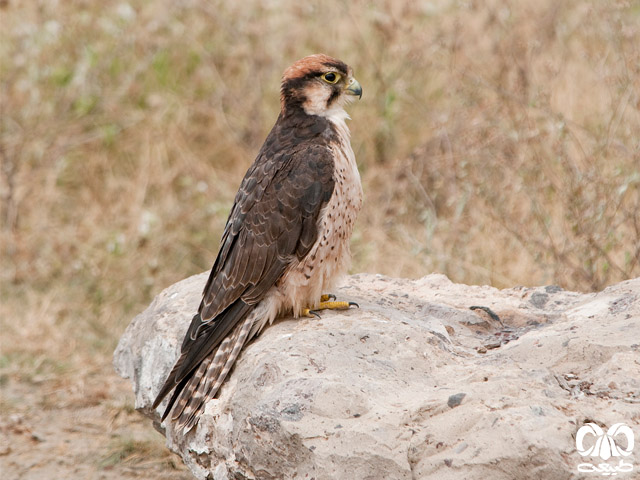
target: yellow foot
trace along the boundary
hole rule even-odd
[[[311,309],[307,308],[303,310],[302,315],[309,317],[316,317],[320,318],[319,311],[328,309],[331,310],[344,310],[348,309],[353,306],[359,308],[358,304],[354,302],[342,301],[335,301],[336,297],[332,294],[323,294],[319,303],[315,308]]]

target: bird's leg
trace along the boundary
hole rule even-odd
[[[331,294],[322,294],[319,304],[312,309],[307,308],[303,310],[302,315],[309,317],[320,317],[319,311],[328,309],[331,310],[344,310],[348,309],[353,306],[359,308],[358,304],[354,302],[344,301],[336,301],[335,295]]]

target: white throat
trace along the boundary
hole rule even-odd
[[[342,107],[338,107],[338,108],[325,111],[323,116],[335,125],[336,129],[341,137],[343,137],[347,144],[349,144],[350,133],[345,120],[350,120],[350,117],[346,111]]]

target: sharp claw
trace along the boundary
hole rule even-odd
[[[312,315],[318,318],[319,319],[321,319],[321,316],[318,311],[313,310],[309,310],[309,315]]]
[[[354,302],[348,302],[349,306],[350,307],[354,306],[352,307],[360,308],[358,304]]]

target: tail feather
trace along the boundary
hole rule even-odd
[[[183,367],[184,362],[187,357],[187,350],[184,349],[184,340],[181,354],[166,379],[161,389],[157,395],[151,408],[157,408],[169,392],[181,383],[183,384],[180,391],[186,382],[178,379],[178,373]],[[185,336],[185,342],[188,337],[194,325],[201,323],[201,318],[199,313],[193,317],[189,330]],[[173,397],[163,415],[163,421],[166,416],[171,406],[175,400]]]
[[[247,340],[253,323],[253,316],[249,315],[244,321],[236,326],[229,336],[227,336],[215,351],[211,353],[199,367],[180,394],[173,409],[172,418],[176,423],[176,429],[182,429],[185,434],[196,425],[205,403],[215,397],[229,372],[237,359],[239,354]]]
[[[190,412],[194,411],[194,406],[198,405],[206,391],[206,385],[212,381],[211,376],[217,377],[222,369],[226,360],[228,350],[230,350],[230,344],[236,340],[238,328],[229,337],[225,338],[218,348],[207,357],[198,370],[197,374],[193,376],[178,398],[171,416],[172,421],[176,422],[180,417],[184,418],[185,411]]]
[[[192,378],[198,371],[203,361],[207,358],[213,358],[213,354],[224,340],[231,335],[236,325],[243,323],[252,307],[240,299],[231,305],[212,321],[203,321],[200,313],[196,314],[193,318],[183,342],[180,356],[164,383],[153,404],[153,408],[157,408],[165,397],[173,390],[172,394],[162,416],[162,422],[166,418],[187,384],[191,385],[195,388],[197,383],[192,382]]]

